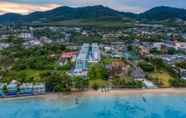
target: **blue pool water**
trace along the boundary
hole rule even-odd
[[[41,99],[37,98],[33,99],[11,100],[0,100],[0,118],[186,118],[186,96],[161,96],[145,95],[143,96],[134,96],[112,97],[81,97],[76,100],[72,97],[64,99],[53,100]]]

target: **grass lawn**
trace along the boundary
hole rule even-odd
[[[174,79],[168,72],[164,71],[162,72],[154,72],[149,74],[152,81],[155,83],[159,84],[160,87],[164,88],[171,87],[170,80]]]

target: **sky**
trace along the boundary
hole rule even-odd
[[[77,7],[88,6],[99,5],[103,5],[112,8],[116,10],[128,12],[139,13],[143,12],[157,6],[168,6],[173,7],[182,8],[186,9],[186,0],[0,0],[0,14],[11,13],[27,14],[31,13],[35,11],[44,11],[56,8],[57,7],[64,6]]]

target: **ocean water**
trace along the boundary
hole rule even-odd
[[[56,100],[48,99],[40,99],[38,98],[14,100],[0,100],[0,118],[186,118],[186,96],[177,96],[163,95],[159,96],[151,95],[144,95],[142,96],[136,96],[104,97],[80,97],[76,98],[72,97],[65,99],[61,98]]]

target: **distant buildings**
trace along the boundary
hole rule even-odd
[[[0,50],[5,49],[3,48],[8,48],[10,45],[7,43],[0,43]]]
[[[184,55],[161,55],[160,57],[164,62],[168,64],[173,65],[178,62],[181,62],[186,61],[186,56]]]
[[[132,51],[126,51],[125,53],[124,51],[123,57],[127,60],[133,60],[131,61],[135,60],[138,60],[139,58],[138,54],[136,52]]]
[[[186,69],[181,69],[180,72],[181,79],[182,79],[186,80]]]
[[[20,38],[27,39],[33,39],[35,37],[31,34],[33,33],[29,33],[23,32],[24,33],[20,33],[18,37]]]
[[[177,42],[176,44],[176,48],[181,50],[186,51],[186,43],[184,42]]]

